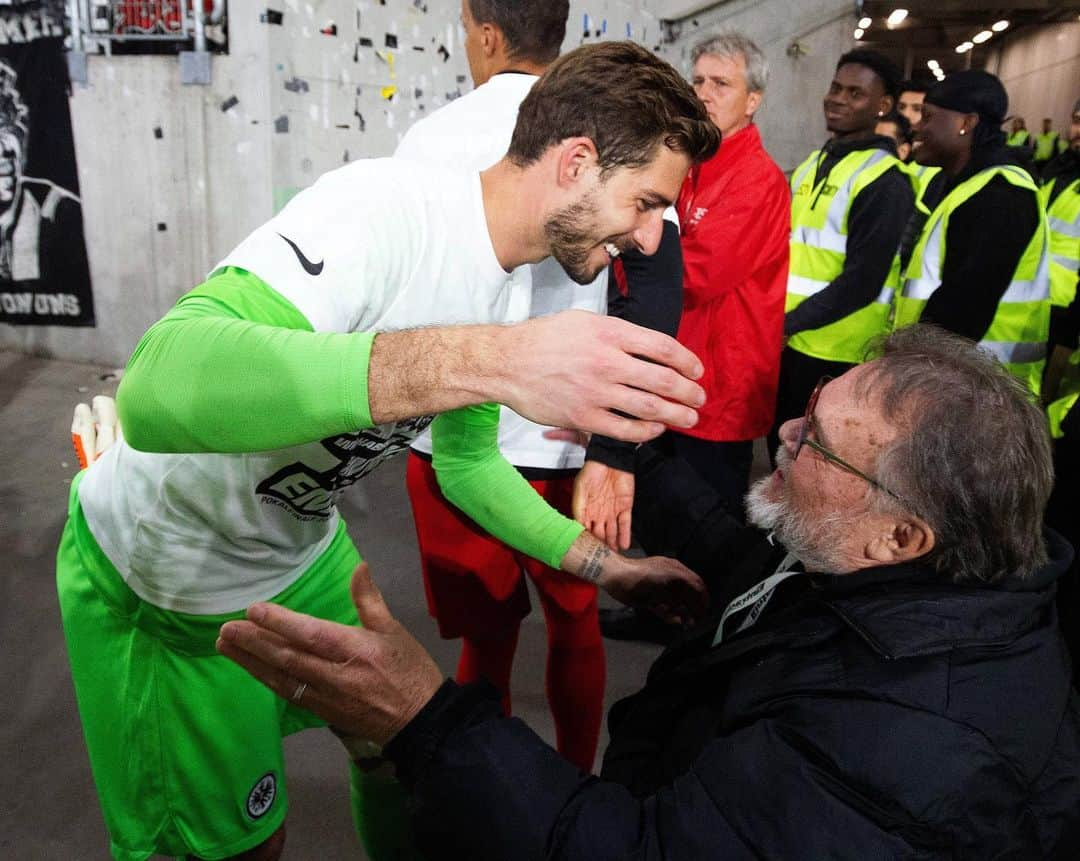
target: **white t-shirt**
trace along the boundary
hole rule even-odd
[[[166,609],[198,614],[228,613],[277,594],[295,580],[328,546],[339,523],[335,503],[342,489],[409,444],[431,419],[421,418],[278,451],[243,454],[158,454],[139,452],[119,440],[87,472],[79,488],[80,501],[92,534],[133,591],[146,601]],[[318,332],[385,331],[421,326],[511,320],[513,308],[528,308],[523,285],[509,278],[498,262],[487,231],[479,175],[392,159],[358,161],[323,176],[275,217],[248,237],[217,266],[235,266],[252,272],[295,305]]]
[[[395,157],[448,166],[484,170],[500,160],[509,148],[519,106],[537,79],[530,74],[505,73],[496,75],[470,93],[452,102],[411,127],[396,150]],[[607,303],[607,271],[602,272],[590,285],[581,286],[572,281],[558,263],[550,258],[538,264],[519,267],[511,277],[522,285],[531,285],[531,302],[527,315],[536,318],[574,307],[603,314]],[[500,411],[499,446],[503,456],[515,466],[554,469],[579,469],[584,461],[584,448],[572,443],[545,439],[543,433],[550,428],[533,423],[504,406]],[[412,443],[415,450],[431,454],[430,431],[425,431]]]

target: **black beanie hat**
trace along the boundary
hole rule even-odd
[[[1005,121],[1008,111],[1008,96],[1002,83],[995,75],[979,70],[965,70],[950,74],[926,93],[925,101],[939,107],[963,113],[976,113],[987,125],[996,127]]]

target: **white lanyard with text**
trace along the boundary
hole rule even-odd
[[[736,634],[754,625],[766,607],[777,586],[786,579],[805,572],[791,569],[799,560],[792,554],[788,553],[773,574],[736,598],[727,606],[718,625],[712,645],[716,646],[722,642],[724,625],[729,616],[753,605],[750,611],[736,631]]]

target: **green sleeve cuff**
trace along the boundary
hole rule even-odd
[[[556,569],[560,568],[563,557],[585,527],[552,508],[501,454],[498,448],[499,405],[485,404],[451,411],[437,417],[432,426],[432,460],[443,495],[486,531],[510,546]]]

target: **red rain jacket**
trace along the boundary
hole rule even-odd
[[[768,433],[774,417],[789,259],[790,191],[784,175],[762,146],[758,129],[752,124],[724,140],[716,157],[692,170],[683,186],[677,205],[681,225],[684,278],[683,314],[677,338],[698,356],[706,366],[702,384],[708,396],[696,427],[679,431],[701,439],[724,441],[750,440]]]

